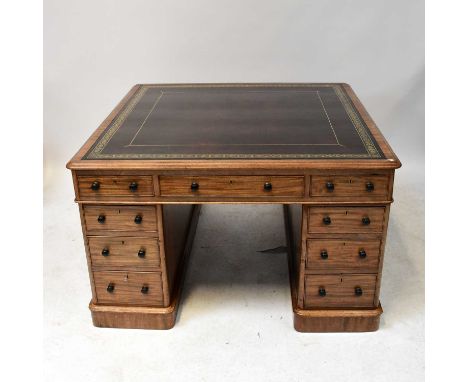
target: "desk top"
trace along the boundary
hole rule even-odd
[[[345,167],[376,168],[397,168],[401,164],[349,86],[344,84],[155,84],[151,85],[136,85],[127,95],[69,163],[68,167],[74,169],[138,169],[243,168],[256,164],[265,168],[282,168],[295,167],[314,168]]]

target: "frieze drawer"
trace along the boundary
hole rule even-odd
[[[136,198],[146,196],[154,196],[153,176],[135,176],[119,175],[113,176],[107,175],[105,176],[78,176],[77,178],[78,190],[80,198],[98,200],[101,198],[110,197],[131,197]]]
[[[160,176],[159,180],[161,196],[211,197],[215,196],[224,197],[303,197],[305,184],[303,176]]]

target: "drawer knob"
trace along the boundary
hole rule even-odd
[[[198,190],[199,188],[199,184],[196,182],[192,182],[191,185],[191,190],[194,191]]]
[[[358,296],[362,296],[363,292],[362,288],[358,286],[356,287],[355,288],[355,295]]]
[[[149,287],[145,285],[143,285],[141,289],[141,293],[143,294],[147,294],[149,291]]]
[[[141,224],[143,219],[141,215],[136,215],[134,221],[137,224]]]
[[[272,189],[272,184],[269,182],[265,182],[264,185],[264,190],[267,191],[271,191]]]
[[[146,254],[145,250],[144,249],[140,249],[138,252],[138,257],[140,258],[144,258]]]
[[[369,193],[370,192],[374,191],[374,184],[371,182],[367,182],[366,185],[366,189]]]
[[[113,283],[109,283],[107,287],[107,292],[109,293],[113,293],[115,288],[115,285]]]
[[[103,224],[104,223],[106,219],[105,215],[99,215],[97,219],[97,221],[101,224]]]
[[[129,190],[132,192],[136,192],[138,188],[138,183],[136,182],[131,182],[129,186]]]
[[[94,192],[95,191],[99,190],[100,186],[100,182],[96,181],[94,181],[91,186],[91,188]]]
[[[334,183],[332,182],[327,182],[326,184],[326,188],[329,192],[333,192],[334,190]]]
[[[369,217],[363,217],[362,219],[362,223],[365,225],[370,225],[371,221]]]
[[[362,260],[363,259],[367,257],[366,251],[362,249],[360,250],[359,251],[359,256]]]
[[[321,258],[325,260],[328,259],[328,252],[326,250],[322,250],[320,254]]]
[[[327,216],[323,218],[323,223],[326,225],[330,225],[331,223],[331,218],[328,216]]]
[[[326,296],[326,291],[324,287],[319,287],[318,292],[319,296],[323,297]]]
[[[105,257],[109,256],[110,252],[108,248],[104,248],[101,253],[103,254],[101,255]]]

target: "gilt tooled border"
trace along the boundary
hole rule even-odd
[[[374,144],[366,128],[340,85],[330,85],[282,84],[272,85],[268,84],[268,87],[316,87],[325,86],[332,87],[343,106],[346,112],[357,132],[366,150],[366,153],[358,154],[328,153],[314,154],[310,153],[306,154],[221,154],[217,153],[203,154],[178,154],[132,153],[106,154],[102,152],[114,135],[122,125],[149,88],[156,86],[151,85],[144,85],[138,90],[125,107],[117,116],[103,134],[95,146],[88,152],[84,158],[89,160],[96,159],[354,159],[381,158],[381,154]],[[255,87],[266,86],[266,84],[251,84],[240,85],[228,84],[224,85],[219,84],[215,85],[162,85],[166,87]]]

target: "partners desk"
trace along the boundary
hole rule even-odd
[[[291,294],[295,329],[304,332],[377,331],[382,310],[379,299],[384,252],[395,170],[402,165],[349,85],[333,83],[328,84],[155,84],[134,86],[67,165],[72,172],[76,199],[79,207],[92,293],[90,308],[94,325],[99,327],[168,329],[174,326],[181,293],[184,270],[195,233],[199,210],[203,203],[274,203],[283,205],[288,251]]]

